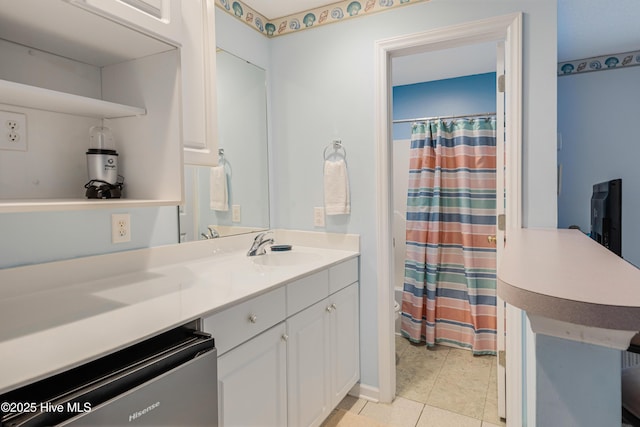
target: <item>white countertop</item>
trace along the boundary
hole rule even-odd
[[[559,337],[619,348],[627,348],[630,339],[640,328],[640,270],[597,243],[578,230],[554,229],[521,229],[507,233],[507,242],[498,271],[498,295],[507,302],[526,311],[532,323],[532,328]],[[612,338],[614,331],[626,331],[617,338]]]
[[[185,244],[9,269],[0,271],[0,393],[79,365],[171,328],[231,306],[304,276],[359,255],[357,246],[347,244],[348,250],[304,246],[295,244],[292,252],[266,254],[274,261],[283,260],[285,265],[263,265],[264,259],[246,256],[247,245],[241,249],[220,249],[221,242]],[[284,257],[299,253],[298,260],[291,265]],[[202,256],[203,249],[213,254],[212,247],[217,247],[215,255]],[[104,262],[111,263],[114,274],[108,274],[109,268]],[[58,276],[64,272],[67,278],[63,280]],[[201,257],[191,257],[195,250]]]

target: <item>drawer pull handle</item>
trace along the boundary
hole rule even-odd
[[[327,306],[326,309],[327,312],[331,313],[333,310],[331,306]]]
[[[249,317],[249,321],[254,324],[257,322],[257,315],[253,314],[252,313]]]
[[[331,306],[332,310],[336,310],[336,308],[337,308],[335,303],[332,303]]]
[[[286,342],[287,341],[288,341],[289,336],[287,334],[283,334],[281,338],[282,338],[282,340]]]

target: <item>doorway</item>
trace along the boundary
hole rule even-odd
[[[497,56],[504,59],[504,84],[505,88],[504,103],[497,102],[498,117],[505,116],[505,121],[499,120],[497,135],[503,137],[503,147],[507,150],[506,162],[510,167],[504,168],[505,156],[498,153],[499,162],[496,169],[505,173],[503,181],[498,177],[497,194],[507,194],[505,209],[508,213],[505,228],[520,226],[520,157],[522,113],[521,108],[521,51],[522,17],[519,13],[435,30],[376,42],[376,90],[377,192],[378,257],[379,347],[379,401],[390,402],[395,397],[395,356],[393,294],[393,269],[392,221],[393,217],[391,176],[393,172],[391,146],[392,137],[391,126],[392,109],[391,98],[392,76],[391,65],[392,59],[426,52],[440,51],[494,41],[499,47]],[[506,416],[516,420],[521,418],[521,387],[517,386],[521,378],[521,358],[518,348],[520,333],[513,333],[507,341],[511,364],[506,366],[510,402]],[[510,330],[520,331],[517,323],[507,325]],[[503,243],[505,234],[499,233],[496,240]],[[498,267],[502,246],[498,245]],[[505,396],[503,387],[502,402]]]

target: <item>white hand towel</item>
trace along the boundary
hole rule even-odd
[[[229,208],[227,186],[227,178],[224,166],[216,166],[211,168],[210,173],[210,209],[220,211],[228,211]]]
[[[346,162],[342,159],[335,161],[325,161],[324,168],[324,192],[325,214],[329,215],[350,214],[350,204],[349,183]]]

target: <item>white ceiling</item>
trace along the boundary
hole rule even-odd
[[[558,0],[558,62],[631,51],[640,49],[640,0]],[[452,55],[451,50],[444,53],[432,53],[393,59],[394,84],[408,84],[423,81],[426,69],[430,80],[434,80],[495,71],[495,45],[488,44],[462,49]],[[269,19],[273,19],[334,3],[336,1],[320,0],[242,0],[248,5]],[[462,72],[450,73],[451,69],[459,70],[462,65],[467,67]]]
[[[396,86],[452,78],[462,76],[479,74],[496,71],[496,59],[497,48],[496,43],[492,42],[420,54],[416,54],[392,59],[392,84]]]

